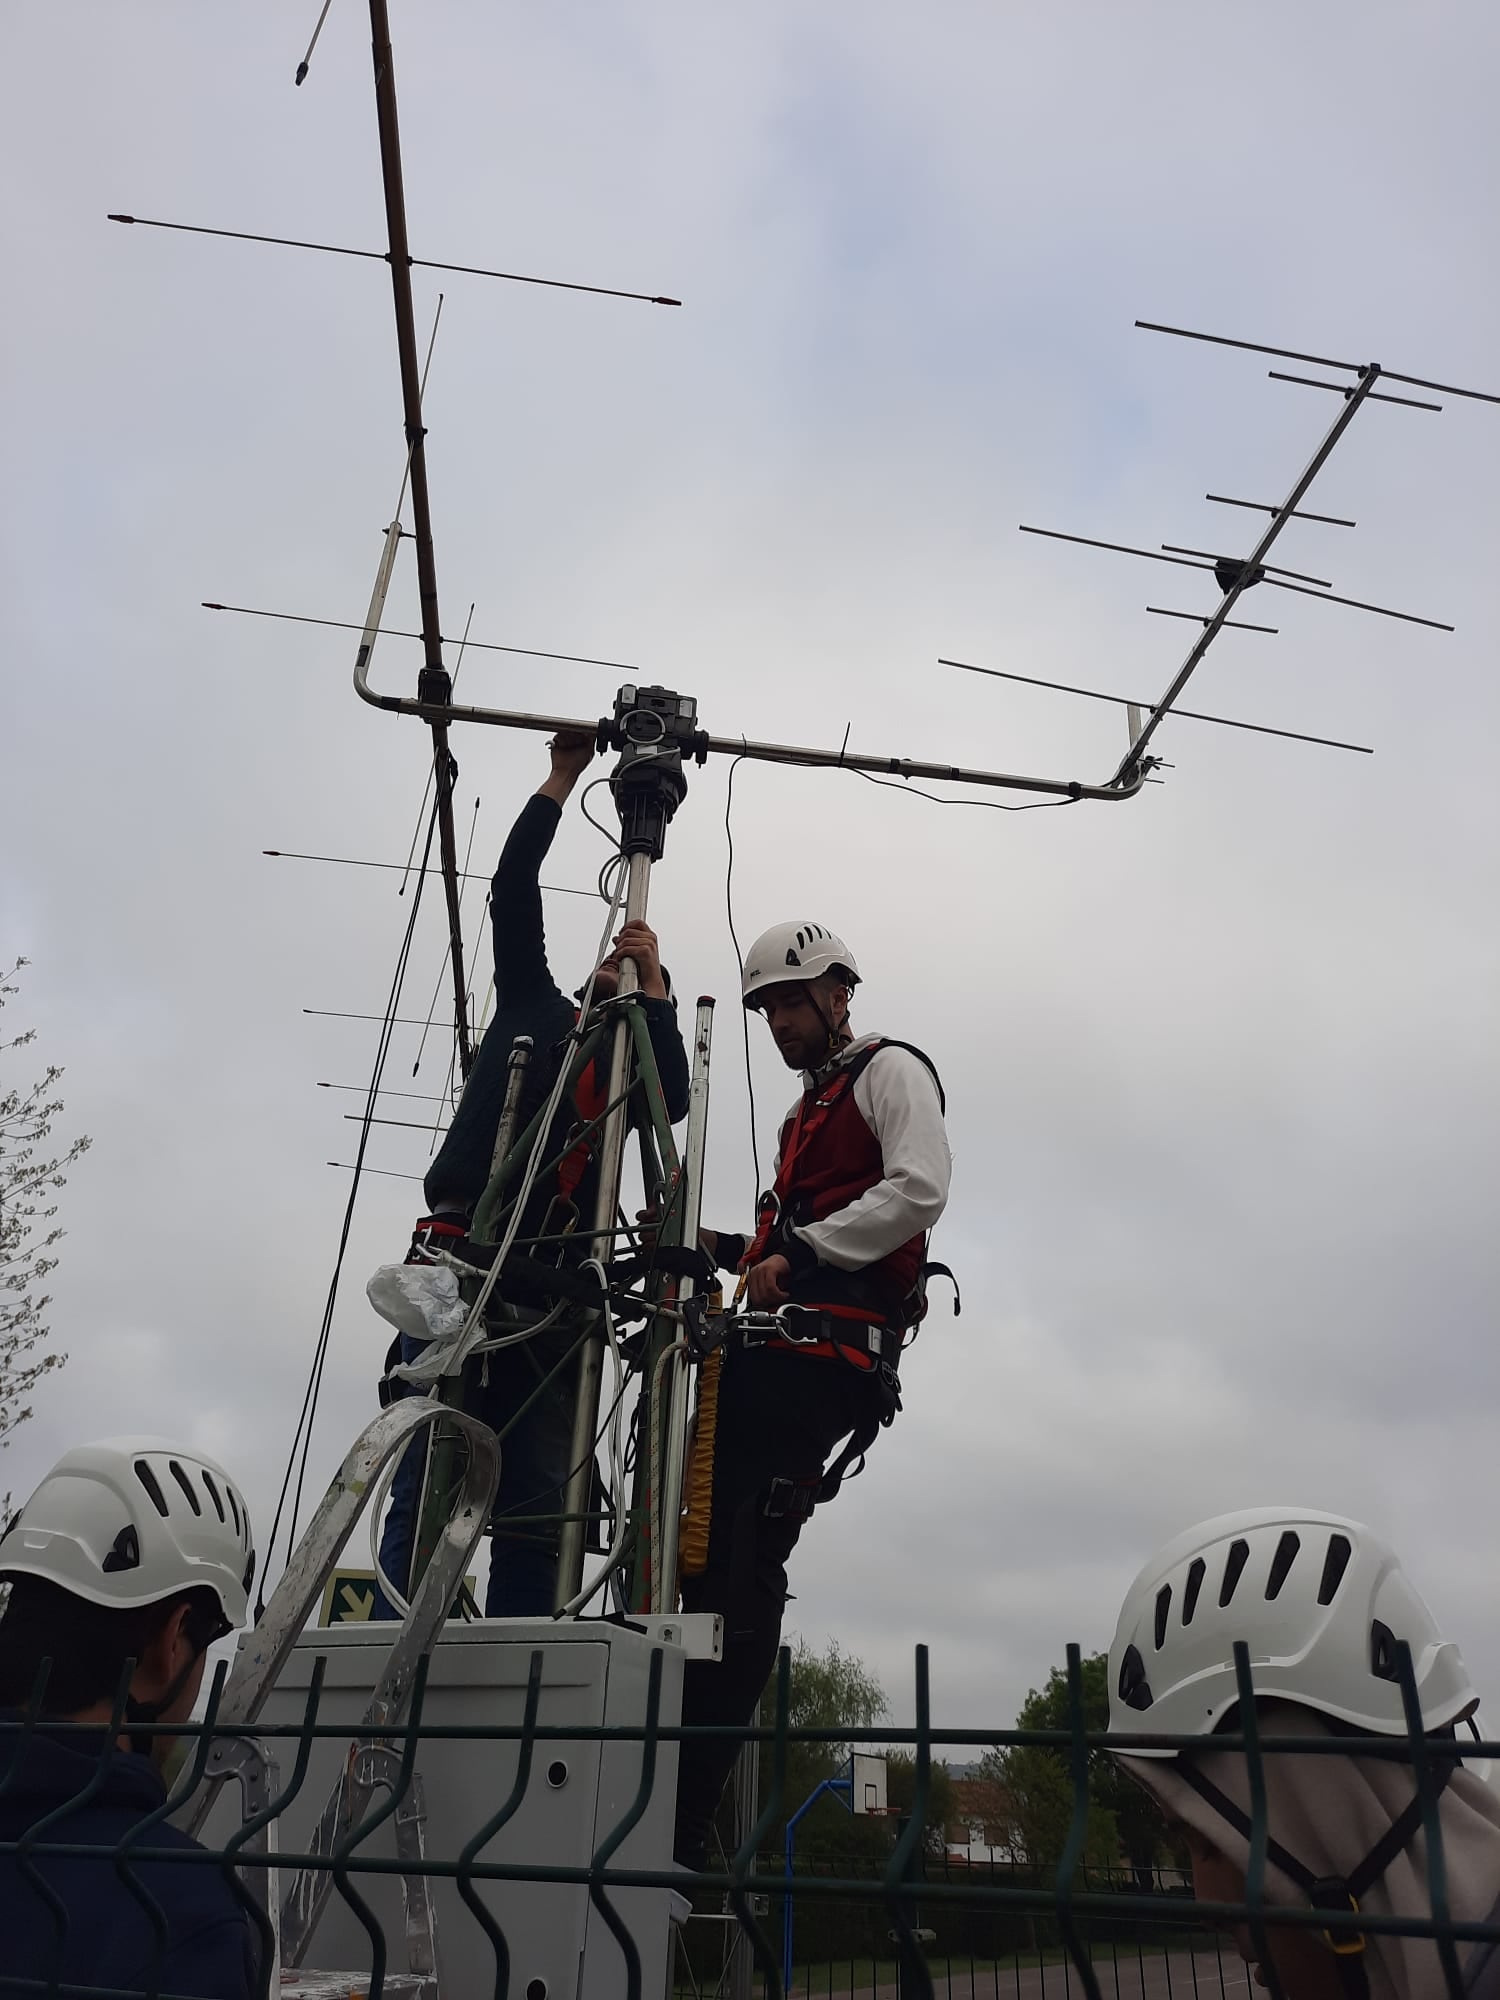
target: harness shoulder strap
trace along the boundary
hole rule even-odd
[[[939,1098],[940,1111],[946,1115],[946,1096],[939,1074],[934,1063],[926,1053],[911,1043],[895,1038],[882,1038],[858,1055],[848,1066],[852,1076],[857,1076],[874,1056],[883,1049],[889,1048],[900,1049],[916,1057],[928,1071],[931,1076]]]
[[[1319,1877],[1274,1839],[1266,1837],[1266,1857],[1303,1890],[1313,1908],[1330,1912],[1359,1911],[1359,1900],[1422,1829],[1423,1801],[1419,1792],[1358,1864],[1344,1877]],[[1348,2000],[1368,2000],[1369,1986],[1363,1956],[1366,1946],[1362,1934],[1326,1932],[1324,1938],[1336,1956],[1341,1983]],[[1253,1832],[1251,1817],[1194,1766],[1190,1758],[1178,1760],[1179,1775],[1248,1841]],[[1441,1794],[1455,1766],[1444,1759],[1434,1776],[1434,1790]]]

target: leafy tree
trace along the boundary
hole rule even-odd
[[[788,1720],[791,1730],[837,1729],[848,1733],[842,1741],[807,1747],[826,1751],[835,1764],[845,1762],[853,1746],[888,1713],[888,1702],[880,1684],[857,1657],[843,1653],[837,1640],[830,1641],[826,1654],[818,1654],[799,1636],[792,1654]],[[774,1677],[767,1690],[768,1706],[774,1702]]]
[[[1060,1862],[1072,1823],[1075,1794],[1065,1747],[1017,1746],[989,1752],[982,1763],[982,1772],[1007,1794],[1010,1837],[1033,1864],[1050,1867]],[[1122,1856],[1135,1871],[1147,1871],[1166,1852],[1161,1818],[1145,1793],[1119,1767],[1109,1753],[1096,1747],[1088,1752],[1089,1808],[1083,1858],[1094,1866],[1117,1865]],[[1072,1726],[1066,1669],[1053,1667],[1043,1690],[1031,1690],[1016,1720],[1020,1730],[1067,1730]],[[1108,1726],[1108,1656],[1100,1652],[1081,1662],[1083,1720],[1086,1731],[1102,1733]]]
[[[847,1763],[853,1746],[888,1713],[888,1704],[882,1686],[857,1657],[844,1653],[835,1639],[824,1652],[817,1652],[800,1636],[792,1649],[788,1715],[788,1730],[831,1729],[841,1734],[830,1742],[788,1743],[783,1816],[796,1809],[824,1779],[836,1776]],[[814,1807],[799,1829],[799,1847],[811,1855],[821,1847],[849,1851],[849,1816],[841,1803],[830,1795]],[[762,1717],[768,1723],[775,1715],[775,1677],[762,1697]],[[770,1746],[763,1746],[761,1765],[763,1791],[769,1788],[771,1766]]]
[[[788,1714],[790,1730],[833,1728],[843,1732],[836,1742],[788,1745],[786,1805],[792,1812],[824,1779],[841,1775],[854,1748],[888,1715],[888,1702],[879,1682],[857,1657],[843,1652],[836,1639],[820,1654],[799,1637],[792,1652]],[[811,1859],[823,1853],[883,1860],[888,1855],[898,1817],[853,1816],[838,1796],[830,1795],[813,1808],[799,1829],[799,1850]],[[957,1812],[951,1777],[944,1763],[934,1760],[929,1773],[927,1852],[941,1856],[946,1826]],[[913,1753],[895,1748],[886,1751],[888,1805],[908,1810],[915,1797],[916,1764]],[[763,1717],[774,1713],[774,1680],[763,1701]],[[768,1761],[762,1759],[763,1787],[768,1781]]]
[[[945,1849],[947,1829],[958,1822],[960,1815],[952,1776],[946,1762],[934,1759],[930,1766],[926,1818],[925,1849],[929,1856],[941,1858]],[[893,1747],[887,1752],[887,1800],[890,1807],[909,1812],[915,1798],[916,1760],[913,1752]]]
[[[43,1376],[62,1365],[67,1356],[48,1347],[50,1295],[41,1289],[58,1260],[54,1250],[65,1232],[54,1222],[58,1204],[50,1198],[65,1185],[68,1171],[91,1143],[88,1137],[75,1138],[61,1153],[47,1154],[53,1122],[64,1106],[54,1090],[64,1071],[51,1064],[31,1085],[0,1085],[0,1450],[32,1412],[31,1396]],[[19,989],[15,976],[29,961],[20,957],[0,979],[0,1009]],[[35,1039],[35,1028],[0,1042],[0,1056],[12,1058]],[[0,1502],[0,1514],[9,1510],[9,1495]]]

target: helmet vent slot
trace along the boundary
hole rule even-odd
[[[1282,1533],[1272,1560],[1265,1590],[1266,1601],[1271,1601],[1277,1598],[1297,1556],[1300,1546],[1300,1538],[1294,1530],[1288,1529]]]
[[[1154,1633],[1154,1642],[1156,1650],[1160,1651],[1165,1639],[1170,1611],[1172,1592],[1170,1582],[1159,1588],[1155,1602]]]
[[[1341,1534],[1334,1534],[1330,1538],[1317,1595],[1317,1604],[1325,1606],[1332,1602],[1345,1573],[1352,1554],[1352,1546],[1348,1538]]]
[[[1127,1647],[1121,1662],[1118,1685],[1120,1698],[1124,1705],[1134,1710],[1143,1711],[1152,1707],[1153,1698],[1143,1661],[1136,1646],[1132,1644]]]
[[[213,1504],[221,1523],[227,1522],[227,1517],[225,1507],[212,1478],[205,1468],[202,1472],[203,1484]]]
[[[169,1461],[169,1470],[184,1494],[194,1515],[202,1516],[202,1505],[184,1469],[177,1460],[173,1459]]]
[[[111,1574],[140,1567],[141,1558],[138,1533],[133,1525],[127,1524],[116,1537],[112,1546],[104,1557],[101,1565],[103,1573]]]
[[[1398,1681],[1395,1656],[1396,1640],[1390,1628],[1381,1621],[1374,1620],[1371,1627],[1370,1642],[1371,1673],[1377,1678],[1392,1682]]]
[[[137,1459],[134,1463],[134,1469],[137,1477],[158,1512],[163,1518],[167,1517],[169,1510],[165,1497],[150,1465],[143,1459]]]
[[[1218,1598],[1219,1608],[1226,1608],[1233,1598],[1237,1585],[1249,1558],[1249,1544],[1244,1538],[1237,1538],[1230,1544]]]
[[[235,1530],[237,1534],[242,1532],[240,1513],[234,1489],[226,1484],[226,1495],[228,1499]]]
[[[1190,1563],[1185,1585],[1182,1608],[1182,1623],[1185,1628],[1193,1619],[1202,1585],[1206,1575],[1206,1564],[1200,1556]]]

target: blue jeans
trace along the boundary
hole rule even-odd
[[[484,1608],[486,1617],[545,1617],[553,1611],[563,1493],[571,1467],[575,1367],[564,1365],[500,1443],[501,1475],[491,1519],[491,1560]],[[472,1414],[500,1433],[565,1350],[541,1339],[488,1354],[488,1384],[479,1392]],[[428,1434],[419,1434],[405,1451],[392,1483],[389,1510],[380,1541],[381,1566],[397,1587],[408,1581],[427,1455]],[[390,1620],[399,1615],[378,1588],[372,1617]],[[407,1361],[421,1351],[421,1344],[401,1336],[402,1358]],[[403,1385],[392,1385],[398,1395],[413,1393]]]

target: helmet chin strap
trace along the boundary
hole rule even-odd
[[[833,1020],[831,1007],[827,1012],[820,1003],[815,986],[808,984],[802,989],[824,1028],[824,1044],[818,1061],[809,1066],[815,1073],[825,1067],[853,1037],[846,1020],[842,1027]]]
[[[142,1702],[127,1696],[124,1712],[127,1723],[146,1724],[158,1722],[179,1698],[201,1657],[195,1653],[160,1697],[148,1702]],[[136,1730],[129,1733],[130,1747],[135,1754],[150,1757],[154,1746],[161,1739]]]

